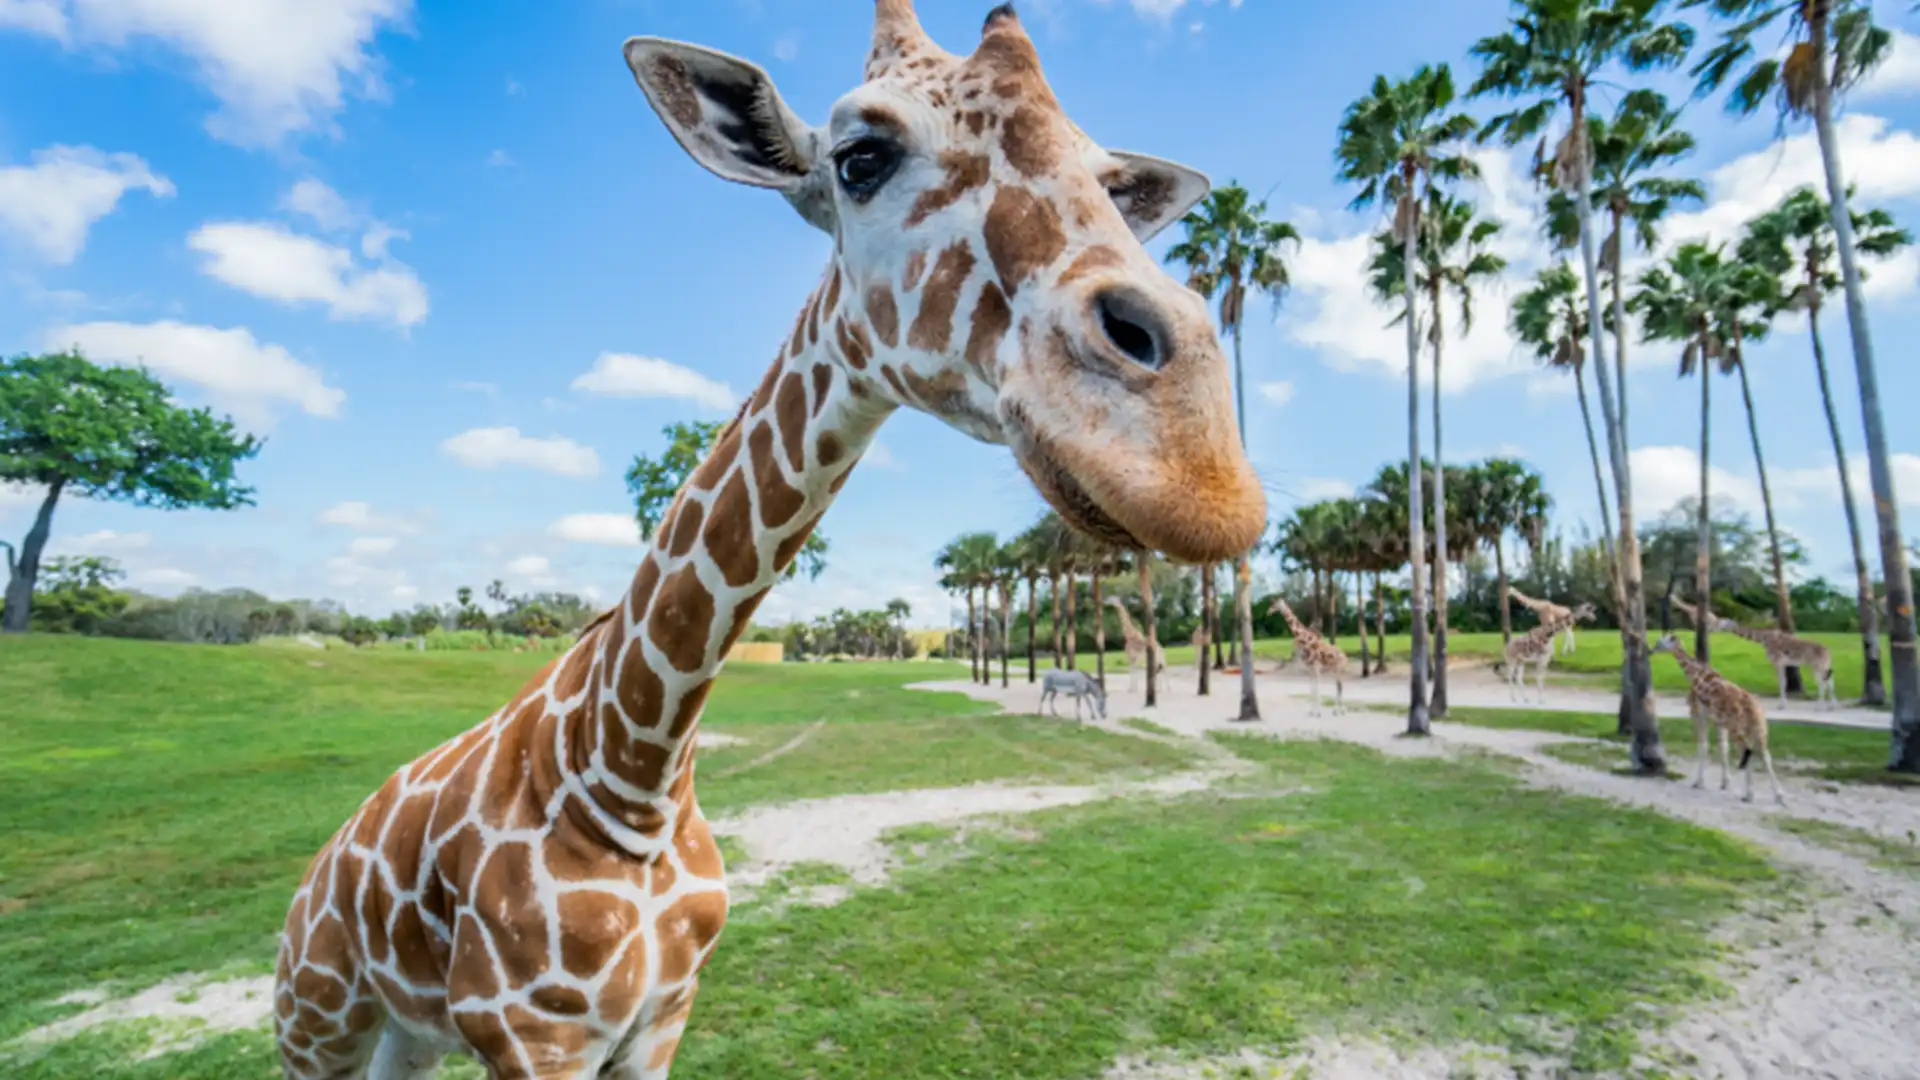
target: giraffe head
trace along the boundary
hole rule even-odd
[[[1656,654],[1664,652],[1679,657],[1683,655],[1685,651],[1683,646],[1677,637],[1670,633],[1662,635],[1652,646],[1651,651]]]
[[[1591,602],[1582,602],[1576,606],[1569,616],[1571,623],[1579,623],[1593,620],[1597,614],[1597,610]]]
[[[1742,627],[1732,619],[1727,617],[1714,617],[1710,620],[1713,630],[1725,633],[1737,633]]]
[[[829,294],[840,298],[834,324],[822,331],[855,387],[884,401],[917,408],[982,441],[1007,445],[1045,498],[1080,530],[1124,548],[1160,550],[1181,561],[1210,562],[1243,554],[1257,540],[1265,521],[1265,496],[1239,442],[1226,363],[1202,298],[1165,272],[1143,245],[1208,193],[1206,177],[1172,162],[1100,147],[1069,120],[1042,74],[1036,50],[1008,4],[992,10],[970,56],[949,55],[926,37],[908,0],[879,0],[864,82],[835,102],[823,126],[805,124],[784,104],[766,72],[749,62],[689,44],[637,36],[624,45],[629,66],[656,112],[688,154],[720,177],[781,192],[804,219],[835,238]]]

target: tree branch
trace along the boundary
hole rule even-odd
[[[9,582],[14,575],[16,566],[16,550],[10,542],[0,540],[0,548],[5,548],[7,576]]]

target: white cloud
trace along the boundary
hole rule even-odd
[[[1904,96],[1920,89],[1920,38],[1897,28],[1890,28],[1892,36],[1891,50],[1884,62],[1862,83],[1854,89],[1852,95],[1857,99]]]
[[[549,526],[548,533],[555,538],[575,543],[616,547],[638,547],[641,543],[637,522],[631,515],[598,513],[578,513],[560,518]]]
[[[405,603],[412,602],[418,598],[420,590],[413,585],[402,584],[393,586],[391,594],[395,600]]]
[[[518,162],[504,149],[496,148],[489,153],[485,161],[485,165],[490,168],[504,168],[516,166]]]
[[[383,321],[406,329],[426,319],[429,307],[426,289],[411,269],[394,261],[375,268],[360,267],[346,249],[291,232],[276,223],[218,222],[203,225],[188,237],[188,246],[208,257],[201,270],[231,286],[260,297],[292,305],[316,303],[326,306],[333,319]],[[385,241],[393,235],[386,232],[374,248],[383,255]]]
[[[197,584],[199,580],[197,576],[184,570],[170,567],[146,567],[129,570],[126,583],[130,588],[151,593],[175,592]]]
[[[419,527],[401,518],[377,514],[369,502],[362,501],[343,501],[323,510],[315,522],[321,526],[342,528],[361,533],[390,533],[413,534],[420,532]]]
[[[43,486],[7,481],[0,483],[0,518],[6,518],[15,510],[25,511],[31,508],[36,509],[44,498],[44,490]]]
[[[153,171],[143,159],[131,153],[107,154],[91,147],[57,145],[33,152],[31,165],[0,166],[0,230],[11,234],[45,261],[58,265],[72,264],[84,248],[88,232],[95,223],[113,211],[127,191],[142,190],[162,199],[177,193],[170,180]],[[6,8],[0,5],[0,27],[5,25]]]
[[[213,401],[253,428],[270,427],[281,405],[293,405],[311,416],[336,418],[347,396],[344,391],[327,385],[319,371],[298,361],[282,346],[259,342],[246,327],[224,329],[167,320],[148,324],[98,322],[57,327],[43,335],[48,349],[76,347],[94,361],[124,365],[144,365],[160,377],[180,380],[202,387]]]
[[[870,443],[860,460],[861,465],[872,468],[903,470],[907,467],[896,457],[888,444],[876,440]]]
[[[365,536],[353,539],[348,546],[349,555],[359,558],[383,556],[392,552],[397,545],[397,540],[391,537]]]
[[[1126,0],[1131,9],[1142,18],[1154,21],[1165,22],[1189,4],[1190,0]],[[1227,0],[1227,7],[1237,9],[1241,6],[1242,0]],[[1219,0],[1193,0],[1198,5],[1211,6]],[[1103,6],[1110,6],[1115,0],[1095,0]]]
[[[327,231],[339,231],[351,228],[360,220],[360,216],[334,188],[314,178],[306,178],[299,181],[284,194],[280,201],[281,208],[309,218],[320,228]]]
[[[514,427],[474,428],[443,441],[442,451],[470,468],[489,469],[505,464],[518,465],[563,476],[580,477],[593,475],[599,468],[599,459],[593,449],[559,436],[540,438],[525,436]]]
[[[1278,380],[1263,383],[1257,388],[1261,397],[1270,404],[1277,407],[1286,405],[1294,398],[1295,386],[1291,380]]]
[[[719,411],[731,410],[737,400],[730,388],[692,370],[658,358],[609,352],[600,354],[589,371],[577,377],[571,384],[573,389],[606,396],[685,399]]]
[[[559,580],[553,575],[549,560],[545,556],[529,554],[514,558],[506,564],[505,571],[507,576],[534,587],[549,588],[556,586]]]
[[[151,535],[147,533],[121,533],[108,529],[63,538],[59,542],[60,547],[77,553],[100,554],[146,548],[151,542]]]
[[[1303,503],[1352,497],[1357,491],[1353,484],[1337,478],[1308,477],[1297,480],[1280,482],[1278,486],[1287,494],[1293,496]]]
[[[1698,497],[1700,460],[1695,449],[1683,445],[1635,448],[1631,458],[1635,498],[1646,518],[1665,512],[1682,499]],[[1769,470],[1769,479],[1777,512],[1823,517],[1840,513],[1840,487],[1834,466],[1830,463]],[[1723,500],[1756,518],[1764,512],[1762,493],[1756,476],[1748,471],[1750,459],[1742,453],[1739,473],[1719,465],[1710,466],[1710,488],[1715,501]],[[1895,490],[1903,506],[1920,506],[1920,455],[1896,452],[1891,459]],[[1857,455],[1849,461],[1849,476],[1861,513],[1871,515],[1872,495],[1866,458]]]
[[[1693,448],[1682,446],[1638,447],[1631,452],[1631,464],[1636,515],[1649,521],[1686,499],[1698,497],[1700,484],[1699,456]],[[1758,510],[1762,504],[1758,482],[1748,476],[1737,475],[1716,464],[1709,468],[1710,497],[1716,502],[1725,501],[1747,512]]]
[[[315,129],[332,130],[332,118],[350,92],[373,99],[384,94],[377,60],[368,47],[383,28],[403,27],[412,9],[409,0],[0,0],[0,26],[50,37],[71,49],[93,46],[126,52],[148,38],[188,57],[221,106],[205,123],[214,137],[245,146],[274,145],[293,132]]]

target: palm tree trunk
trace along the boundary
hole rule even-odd
[[[23,539],[17,555],[9,545],[7,553],[8,575],[5,593],[5,609],[0,633],[24,633],[28,630],[33,591],[36,583],[40,559],[50,535],[52,520],[56,505],[66,483],[65,478],[58,478],[48,484],[43,500],[32,525]]]
[[[1236,720],[1243,722],[1258,721],[1260,716],[1254,676],[1250,553],[1242,553],[1235,562],[1235,607],[1239,644],[1241,695],[1239,712]],[[1244,450],[1246,440],[1246,418],[1243,387],[1242,337],[1237,320],[1233,332],[1238,422]]]
[[[1003,580],[998,589],[1000,602],[1001,672],[1003,690],[1010,686],[1009,667],[1012,615],[1011,609],[1012,597],[1012,587]]]
[[[1064,645],[1066,650],[1065,665],[1068,670],[1077,670],[1078,624],[1076,611],[1077,595],[1076,570],[1070,566],[1066,572],[1066,586],[1065,611],[1066,625]]]
[[[1827,63],[1827,18],[1822,7],[1808,26],[1816,45],[1816,71],[1823,82],[1815,91],[1815,125],[1821,149],[1860,390],[1872,490],[1882,550],[1882,576],[1885,584],[1892,671],[1892,709],[1890,767],[1903,771],[1920,772],[1920,658],[1916,654],[1914,602],[1883,420],[1873,351],[1848,202],[1832,119],[1830,88],[1823,84]]]
[[[1206,615],[1213,654],[1213,671],[1222,672],[1226,669],[1225,636],[1221,633],[1220,601],[1217,576],[1220,564],[1214,563],[1206,566],[1206,572],[1211,588],[1212,603]]]
[[[970,649],[970,679],[974,682],[980,682],[980,635],[974,599],[974,587],[970,584],[966,589],[968,612],[968,633]]]
[[[1435,556],[1433,574],[1435,636],[1433,654],[1434,669],[1430,713],[1433,718],[1444,718],[1448,711],[1447,691],[1448,621],[1448,560],[1444,462],[1442,451],[1442,418],[1441,385],[1444,332],[1442,318],[1440,284],[1437,274],[1430,284],[1433,327],[1433,372],[1432,405],[1435,450],[1433,503],[1435,514]]]
[[[1848,524],[1856,573],[1857,603],[1861,628],[1864,663],[1863,705],[1877,707],[1886,705],[1886,691],[1881,663],[1877,605],[1865,552],[1844,443],[1832,394],[1819,326],[1819,309],[1817,299],[1808,312],[1814,359],[1830,434],[1835,451],[1844,511]]]
[[[1666,759],[1653,709],[1650,661],[1645,638],[1646,624],[1640,551],[1633,518],[1631,473],[1622,415],[1616,408],[1612,379],[1605,361],[1604,332],[1593,227],[1590,149],[1581,137],[1582,152],[1576,168],[1577,186],[1575,205],[1578,218],[1589,314],[1589,333],[1618,504],[1618,563],[1623,604],[1621,617],[1625,668],[1622,711],[1633,738],[1629,758],[1636,772],[1649,775],[1664,775]],[[1584,85],[1570,95],[1572,130],[1585,134]],[[1624,372],[1625,320],[1615,336],[1619,349],[1619,370]]]
[[[1695,373],[1701,380],[1700,409],[1699,496],[1696,522],[1697,536],[1695,577],[1696,629],[1695,655],[1702,664],[1710,663],[1711,609],[1711,561],[1712,539],[1710,511],[1710,391],[1713,360],[1708,351],[1708,343],[1703,339],[1699,344],[1700,354]]]
[[[1741,332],[1736,322],[1735,331],[1736,351],[1739,357],[1738,371],[1755,461],[1761,488],[1769,538],[1777,606],[1779,628],[1788,633],[1795,633],[1791,602],[1784,575],[1783,559],[1771,496],[1770,483],[1764,460],[1747,368],[1744,361],[1744,351],[1740,348]],[[1798,666],[1788,666],[1787,671],[1788,691],[1794,693],[1804,692]]]
[[[1064,661],[1062,651],[1062,599],[1060,589],[1060,574],[1056,572],[1050,575],[1050,593],[1052,626],[1053,666],[1056,670],[1062,668]]]
[[[1146,640],[1145,661],[1146,676],[1145,707],[1152,708],[1157,706],[1157,667],[1156,663],[1157,623],[1150,572],[1151,560],[1148,553],[1141,552],[1138,559],[1139,590],[1142,602],[1143,622],[1142,632]]]
[[[1208,653],[1212,641],[1209,612],[1213,605],[1213,584],[1210,566],[1201,568],[1201,611],[1200,628],[1208,635],[1199,649],[1196,661],[1198,672],[1197,695],[1203,697],[1210,696],[1210,665]]]
[[[1036,682],[1037,599],[1038,576],[1034,574],[1027,574],[1028,596],[1028,628],[1026,654],[1029,684]]]
[[[1364,571],[1356,571],[1355,577],[1356,621],[1362,661],[1362,678],[1370,678],[1372,674],[1370,664],[1370,635],[1366,622],[1366,609],[1365,596],[1366,584]]]
[[[1091,596],[1094,620],[1094,635],[1096,651],[1096,679],[1104,691],[1105,685],[1104,661],[1106,652],[1105,635],[1105,617],[1102,593],[1103,587],[1102,578],[1107,567],[1103,564],[1096,568],[1091,581]]]
[[[1403,240],[1403,286],[1407,307],[1405,315],[1408,370],[1409,516],[1411,670],[1407,734],[1417,736],[1431,735],[1427,687],[1428,645],[1423,599],[1426,572],[1425,559],[1418,379],[1420,354],[1415,273],[1417,230],[1409,220]]]
[[[1509,581],[1504,562],[1504,543],[1502,538],[1497,538],[1494,545],[1498,584],[1498,599],[1503,645],[1511,643],[1512,638],[1512,630],[1510,604]]]
[[[1375,675],[1383,675],[1387,674],[1387,661],[1385,647],[1385,616],[1383,600],[1382,571],[1376,571],[1374,577],[1374,592],[1377,639],[1375,656],[1376,660]]]

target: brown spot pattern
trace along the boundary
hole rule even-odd
[[[832,385],[833,371],[830,365],[822,363],[815,366],[811,371],[813,396],[810,415],[817,417],[828,399]],[[842,336],[842,344],[844,349],[844,336],[846,332],[846,322],[840,321],[836,328]]]
[[[1003,289],[1009,297],[1015,295],[1020,284],[1057,259],[1064,249],[1066,239],[1058,213],[1051,204],[1018,187],[1007,186],[1000,189],[988,212],[984,230],[987,249]]]
[[[837,325],[840,349],[847,362],[856,370],[865,370],[872,353],[872,348],[865,329],[859,323],[851,323],[843,319]]]
[[[737,588],[750,584],[758,574],[759,557],[754,540],[753,513],[746,481],[742,471],[735,470],[715,501],[705,537],[708,552],[728,585]]]
[[[902,292],[911,292],[917,287],[921,276],[925,272],[926,254],[923,249],[917,249],[910,253],[906,261],[902,284]]]
[[[996,283],[989,281],[984,286],[974,308],[965,354],[966,362],[991,383],[997,382],[997,351],[1011,325],[1011,311],[1005,296]]]
[[[871,285],[866,294],[867,318],[875,336],[884,347],[893,348],[898,344],[898,312],[893,294],[884,282]]]
[[[693,672],[704,664],[714,611],[714,598],[700,581],[693,566],[689,565],[662,583],[649,614],[648,635],[677,671]],[[761,424],[755,431],[765,430]]]
[[[920,306],[908,335],[908,346],[924,351],[938,353],[946,351],[951,339],[954,317],[961,290],[972,273],[975,263],[973,253],[965,241],[958,241],[941,252],[926,286]]]
[[[1062,286],[1089,276],[1101,270],[1118,267],[1123,264],[1123,257],[1117,249],[1104,245],[1094,245],[1082,251],[1059,277],[1056,285]]]
[[[1004,123],[1001,133],[1001,147],[1009,163],[1023,176],[1034,178],[1050,175],[1059,169],[1061,150],[1052,115],[1031,103],[1024,103],[1017,107]]]
[[[690,552],[696,539],[700,534],[704,512],[702,505],[698,501],[687,500],[682,496],[682,510],[677,514],[671,539],[668,548],[669,554],[676,558],[683,557]]]
[[[840,460],[844,452],[844,445],[840,439],[835,433],[828,431],[820,435],[817,449],[819,464],[823,468],[832,466]]]
[[[776,398],[776,420],[780,428],[783,446],[791,469],[798,474],[805,467],[804,450],[807,410],[804,381],[798,372],[790,372],[782,379]]]
[[[804,502],[804,496],[787,482],[773,456],[774,434],[766,423],[757,424],[749,437],[749,452],[759,496],[760,516],[764,527],[771,530],[781,528],[798,513]],[[709,598],[709,617],[711,613],[711,598]]]
[[[739,425],[737,421],[719,435],[707,458],[691,477],[690,483],[703,490],[713,490],[724,478],[732,466],[740,445]]]
[[[983,154],[948,150],[941,155],[940,162],[946,173],[940,184],[922,192],[913,205],[903,224],[905,228],[911,229],[924,222],[929,216],[951,206],[968,193],[985,185],[989,177],[990,163]]]
[[[775,571],[784,571],[793,561],[818,524],[821,516],[817,515],[778,544],[775,554]],[[838,487],[851,472],[850,468],[834,480],[834,488],[837,493]]]

